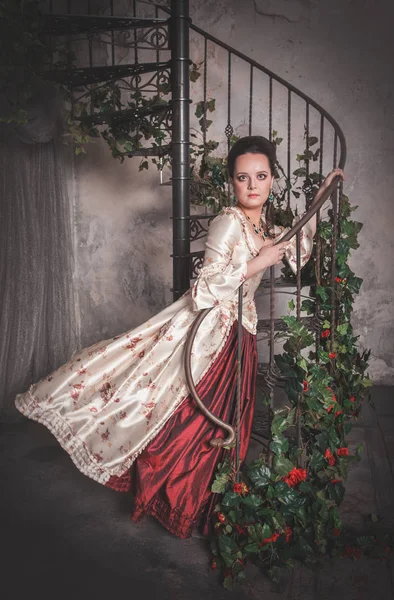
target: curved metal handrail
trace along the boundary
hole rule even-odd
[[[198,27],[191,22],[190,29],[201,35],[201,36],[219,46],[227,51],[231,54],[243,60],[253,67],[269,76],[269,77],[282,85],[302,99],[309,105],[316,109],[333,127],[335,132],[339,139],[340,143],[340,155],[338,165],[339,168],[343,169],[346,163],[347,151],[347,147],[345,137],[341,128],[335,119],[320,105],[315,101],[300,90],[270,70],[249,57]],[[158,5],[161,10],[170,15],[171,11],[166,7]]]
[[[297,88],[267,68],[191,23],[190,28],[205,39],[210,41],[224,49],[231,55],[238,57],[257,70],[267,75],[271,79],[284,86],[289,92],[293,93],[306,102],[308,108],[312,107],[331,124],[338,139],[340,147],[338,167],[343,169],[346,162],[347,151],[346,142],[342,129],[334,118],[320,105]],[[206,417],[214,423],[227,431],[229,435],[227,439],[217,438],[211,440],[211,445],[219,447],[229,445],[235,440],[235,429],[211,413],[205,406],[199,397],[194,384],[191,369],[191,356],[194,339],[201,324],[212,308],[208,308],[201,311],[194,323],[188,335],[185,347],[185,366],[186,380],[191,394],[197,404]],[[302,218],[282,237],[280,241],[287,241],[297,234],[305,224],[321,207],[337,188],[340,178],[336,177],[324,193],[318,202],[311,206]],[[239,314],[238,319],[242,318],[242,303],[239,299]],[[171,12],[166,8],[160,5],[160,9],[167,13]],[[237,374],[240,378],[240,370]]]
[[[214,424],[226,430],[229,435],[225,439],[218,437],[211,440],[210,444],[215,447],[219,447],[228,446],[234,442],[236,435],[234,427],[214,415],[203,403],[197,392],[192,374],[191,363],[191,359],[193,343],[200,325],[213,308],[213,307],[202,309],[194,322],[188,334],[185,345],[184,356],[184,363],[186,380],[190,393],[197,405],[206,417]],[[324,203],[334,192],[340,180],[338,175],[324,192],[321,197],[314,206],[309,208],[308,212],[279,240],[281,242],[290,240],[302,227],[321,207]],[[240,301],[243,295],[239,293],[239,311],[242,311],[242,304]],[[242,312],[239,313],[242,319]]]

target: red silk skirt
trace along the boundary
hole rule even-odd
[[[199,410],[192,397],[188,395],[156,436],[134,462],[129,472],[119,477],[111,477],[106,485],[118,491],[132,491],[133,500],[132,521],[138,521],[145,515],[151,515],[173,534],[181,538],[189,538],[194,528],[199,528],[204,535],[208,534],[211,514],[219,498],[209,490],[215,476],[216,464],[230,454],[234,457],[235,449],[227,450],[211,446],[210,440],[217,437],[225,437],[225,431],[212,424]],[[236,414],[235,403],[237,384],[237,322],[235,322],[223,348],[206,374],[196,387],[198,393],[205,405],[214,415],[227,422],[234,424]],[[242,342],[242,365],[240,455],[241,461],[245,460],[250,438],[254,411],[257,364],[256,336],[243,329]]]

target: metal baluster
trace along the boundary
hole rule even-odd
[[[289,185],[291,178],[291,90],[288,90],[288,117],[287,140],[287,176],[288,180],[287,199],[288,207],[290,210],[290,185]]]
[[[297,268],[296,283],[296,317],[299,322],[301,318],[301,239],[299,231],[296,235],[296,264]],[[298,393],[296,417],[297,448],[302,451],[303,446],[301,422],[302,400],[302,395]],[[303,456],[301,452],[298,458],[298,466],[303,467]]]
[[[275,267],[270,265],[270,322],[269,345],[269,363],[267,371],[266,383],[269,390],[269,395],[270,399],[268,417],[268,449],[272,440],[272,435],[271,426],[273,417],[274,405],[274,389],[276,381],[274,357],[275,347],[274,337],[275,331]],[[268,459],[270,464],[272,463],[272,453],[269,449]]]
[[[158,48],[157,47],[156,54],[156,62],[159,63],[160,61],[160,52]],[[158,71],[156,81],[157,90],[159,88],[160,78],[160,74]],[[159,9],[157,5],[156,4],[155,11],[155,18],[159,18]]]
[[[336,315],[337,311],[336,300],[336,287],[337,285],[335,280],[337,267],[336,257],[337,239],[338,230],[337,232],[338,223],[337,212],[338,193],[337,188],[331,198],[332,202],[332,220],[333,232],[331,246],[331,329],[330,348],[332,352],[334,349],[334,333],[336,325]],[[333,367],[330,361],[330,373],[333,374]]]
[[[205,37],[204,42],[204,68],[203,91],[203,106],[204,110],[203,119],[203,147],[204,153],[202,159],[205,164],[206,156],[206,127],[207,105],[207,40]]]
[[[310,161],[308,156],[309,148],[309,104],[310,103],[306,102],[306,124],[305,128],[306,144],[306,153],[307,157],[305,163],[306,161],[305,167],[306,165],[306,175],[307,179],[309,177],[310,169]]]
[[[231,138],[234,132],[234,130],[231,124],[231,57],[232,55],[230,51],[228,54],[228,99],[227,124],[225,129],[225,133],[227,138],[227,148],[229,153],[231,143]],[[230,200],[231,192],[229,184],[227,194],[228,198],[227,202],[230,206]]]
[[[189,264],[190,244],[189,222],[190,212],[190,123],[189,106],[190,102],[189,69],[189,5],[188,0],[172,0],[170,21],[171,31],[171,88],[172,96],[171,100],[172,108],[172,177],[173,199],[173,291],[175,301],[189,288],[190,282]]]
[[[137,29],[134,29],[134,63],[138,65],[138,43],[137,45],[138,40]],[[135,19],[136,15],[136,0],[133,0],[133,16]],[[138,91],[138,77],[136,80],[136,88]]]
[[[272,141],[272,125],[273,121],[272,114],[272,107],[273,87],[273,81],[271,76],[269,79],[269,140]]]
[[[324,116],[321,114],[320,127],[320,149],[319,172],[319,184],[321,185],[322,181],[323,161],[324,139]],[[320,236],[317,236],[316,241],[316,284],[320,286],[321,284],[321,243]],[[316,335],[316,356],[320,347],[321,324],[320,311],[321,301],[320,296],[316,296],[316,320],[318,324]],[[319,228],[320,218],[320,208],[316,213],[316,227]]]
[[[115,64],[115,40],[114,31],[111,31],[111,61],[113,67]],[[110,0],[110,12],[111,16],[114,16],[114,4],[113,0]]]
[[[253,73],[254,75],[253,65],[250,65],[250,81],[249,102],[249,136],[252,135],[252,121],[253,101]]]
[[[235,461],[236,473],[236,481],[240,482],[240,444],[241,422],[241,405],[242,383],[242,338],[243,334],[242,327],[243,292],[243,284],[238,289],[238,319],[237,352],[237,384],[236,407],[236,457]]]
[[[297,266],[296,283],[296,316],[297,320],[301,320],[301,271],[302,273],[301,266],[301,242],[300,233],[296,233],[296,262]]]

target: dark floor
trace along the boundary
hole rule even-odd
[[[1,551],[2,557],[1,600],[17,600],[31,596],[40,600],[79,599],[98,600],[117,597],[121,594],[130,599],[143,595],[143,600],[204,599],[315,600],[394,600],[394,561],[392,555],[385,561],[364,558],[357,560],[344,559],[328,560],[319,571],[312,572],[307,569],[298,569],[281,591],[274,590],[271,583],[253,568],[249,568],[247,584],[229,593],[221,587],[218,574],[211,570],[209,550],[204,539],[179,540],[169,534],[150,517],[136,525],[129,520],[129,496],[109,490],[79,473],[68,456],[44,427],[18,416],[6,418],[1,425],[0,447],[1,515]],[[374,386],[371,393],[377,409],[365,404],[363,415],[349,435],[349,445],[363,443],[365,448],[361,461],[353,466],[348,479],[346,496],[342,508],[343,519],[351,527],[362,533],[369,522],[371,513],[378,516],[377,528],[394,532],[394,387]]]

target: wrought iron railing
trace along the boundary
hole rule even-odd
[[[94,14],[89,1],[80,2],[64,1],[61,9],[66,15],[58,15],[59,4],[48,0],[47,32],[71,42],[81,36],[80,43],[85,45],[79,54],[85,58],[85,63],[53,74],[53,78],[77,88],[113,78],[124,82],[125,91],[157,94],[171,82],[171,101],[152,111],[152,119],[162,112],[164,130],[171,129],[172,139],[152,147],[126,152],[124,156],[171,154],[173,199],[173,264],[174,298],[179,297],[189,286],[202,264],[203,251],[193,249],[196,241],[201,241],[214,214],[190,215],[189,194],[189,61],[199,64],[203,74],[199,84],[204,107],[203,119],[206,123],[209,100],[214,96],[219,107],[213,128],[223,156],[229,150],[234,133],[242,135],[260,134],[270,139],[278,139],[277,130],[283,138],[278,153],[287,185],[283,197],[288,207],[299,204],[289,185],[297,160],[294,155],[301,152],[305,153],[305,176],[310,177],[313,163],[317,163],[318,181],[322,181],[325,173],[336,167],[344,168],[346,159],[346,142],[341,128],[328,112],[300,90],[257,62],[189,22],[187,0],[172,0],[172,15],[168,9],[144,2],[132,1],[132,15],[125,17],[116,14],[116,2],[109,0],[105,16]],[[302,281],[300,267],[295,280],[276,276],[274,267],[270,268],[268,277],[263,279],[261,293],[269,295],[269,314],[258,322],[258,335],[264,334],[269,350],[269,361],[259,367],[272,402],[275,387],[281,379],[274,362],[275,334],[282,324],[275,316],[276,296],[288,289],[295,288],[297,318],[301,319],[301,291],[311,283],[321,284],[321,241],[316,233],[315,280],[311,282]],[[333,233],[331,248],[331,302],[335,306],[335,259],[340,230],[339,216],[342,209],[342,184],[331,198]],[[320,341],[320,300],[317,296],[315,316],[304,320],[307,327],[315,333],[316,351]],[[114,111],[107,119],[128,119],[134,123],[137,130],[142,116],[141,112]],[[84,117],[91,122],[103,123],[103,115],[90,114]],[[207,127],[202,127],[202,138],[204,149],[207,143]],[[107,52],[104,66],[98,61],[103,52],[103,43]],[[332,313],[332,327],[336,324],[335,307]],[[122,50],[128,58],[119,64]],[[318,151],[310,150],[315,143],[318,139]],[[230,188],[227,186],[227,200],[230,204]],[[320,208],[317,213],[318,224],[322,217]],[[297,247],[300,248],[300,236],[297,232]],[[79,14],[71,16],[74,9]]]
[[[224,66],[219,86],[215,84],[216,99],[221,108],[222,133],[228,151],[234,131],[243,135],[261,134],[271,140],[275,137],[274,129],[284,133],[285,149],[277,147],[288,182],[291,178],[295,167],[293,153],[301,150],[307,158],[305,162],[305,177],[311,176],[313,157],[318,164],[317,169],[319,184],[332,168],[344,168],[346,160],[346,143],[343,132],[333,117],[320,105],[290,83],[255,61],[192,24],[194,47],[202,49],[203,80],[202,89],[204,108],[208,105],[209,95],[210,69],[217,76],[218,71],[215,59]],[[269,314],[259,320],[257,328],[259,338],[263,334],[268,345],[269,355],[268,361],[259,365],[260,388],[266,391],[270,398],[271,409],[274,407],[274,389],[286,379],[280,375],[274,361],[275,345],[275,333],[285,328],[283,322],[275,316],[277,294],[288,293],[290,288],[295,288],[296,315],[315,336],[316,352],[319,348],[321,329],[321,309],[319,295],[316,299],[315,316],[304,318],[301,314],[301,297],[310,284],[321,284],[321,240],[316,233],[315,270],[315,279],[308,281],[301,280],[300,257],[300,234],[297,232],[298,266],[296,279],[275,276],[275,267],[270,267],[268,276],[262,280],[260,295],[269,294]],[[331,219],[333,227],[333,236],[331,242],[331,303],[333,307],[331,318],[333,331],[336,323],[335,298],[336,249],[340,233],[339,215],[342,209],[342,183],[331,196]],[[269,426],[269,412],[261,404],[257,406],[253,429],[259,438],[268,438]],[[201,239],[201,228],[213,216],[206,214],[201,218],[191,217],[190,238],[192,242]],[[203,261],[203,250],[190,253],[191,280],[195,277]],[[242,104],[238,90],[241,80],[244,108],[238,118],[233,106],[235,97],[238,110]],[[288,208],[296,201],[288,184],[285,196]],[[318,152],[310,150],[315,143],[314,137],[318,139]],[[321,208],[317,212],[317,224],[322,220]],[[205,145],[208,135],[204,128],[203,139]],[[242,115],[247,114],[246,123],[242,121]],[[228,199],[230,199],[230,190],[228,186]],[[204,117],[208,116],[206,107]],[[198,63],[198,57],[192,57]]]

